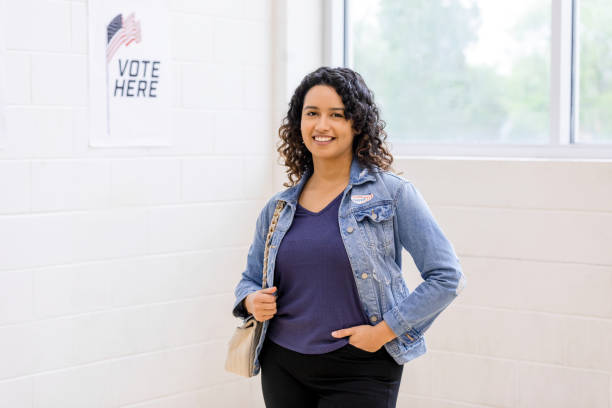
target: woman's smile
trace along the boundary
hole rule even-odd
[[[330,136],[319,135],[315,135],[314,134],[313,139],[315,142],[315,144],[321,145],[325,145],[329,144],[334,140],[337,138]]]

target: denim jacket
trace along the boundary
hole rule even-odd
[[[372,326],[384,320],[397,336],[383,346],[399,365],[425,354],[426,347],[423,335],[437,317],[455,298],[466,285],[466,280],[453,247],[433,217],[424,199],[411,182],[390,172],[375,168],[370,171],[353,158],[350,170],[350,179],[340,202],[338,218],[341,236],[349,259],[362,307]],[[235,288],[234,316],[246,319],[250,316],[241,303],[248,294],[261,289],[264,247],[269,226],[278,199],[287,203],[281,212],[270,245],[267,269],[267,287],[273,286],[276,255],[281,241],[292,224],[298,198],[311,173],[307,172],[296,185],[274,195],[267,203],[258,217],[253,241],[248,252],[246,268]],[[409,252],[424,280],[410,294],[401,272],[402,247]],[[256,349],[253,375],[259,374],[259,356],[269,323],[269,319],[263,324],[262,335]]]

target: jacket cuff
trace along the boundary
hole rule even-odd
[[[399,306],[397,306],[392,309],[388,310],[387,312],[383,314],[383,320],[388,324],[391,329],[396,335],[398,337],[408,330],[409,328],[407,323],[402,316],[399,310]]]
[[[247,296],[256,291],[247,291],[241,296],[237,297],[235,302],[233,308],[232,312],[233,316],[240,318],[245,319],[251,315],[246,309],[243,305],[243,301]]]

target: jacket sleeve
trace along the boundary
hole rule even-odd
[[[260,213],[257,220],[253,240],[248,251],[246,269],[242,272],[240,281],[237,284],[234,291],[235,296],[235,300],[232,313],[234,317],[246,318],[250,315],[243,306],[242,301],[251,293],[262,289],[263,270],[263,259],[265,244],[269,222],[270,222],[268,212],[269,202]]]
[[[461,266],[452,245],[443,233],[433,216],[427,204],[417,189],[409,181],[404,181],[397,194],[396,201],[396,213],[400,243],[411,255],[424,281],[417,286],[406,298],[395,307],[384,314],[383,319],[398,336],[408,331],[422,335],[442,311],[452,302],[465,286],[467,281],[462,271]]]

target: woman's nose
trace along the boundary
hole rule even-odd
[[[329,129],[329,123],[327,119],[324,115],[320,115],[318,119],[315,126],[315,129],[321,131]]]

